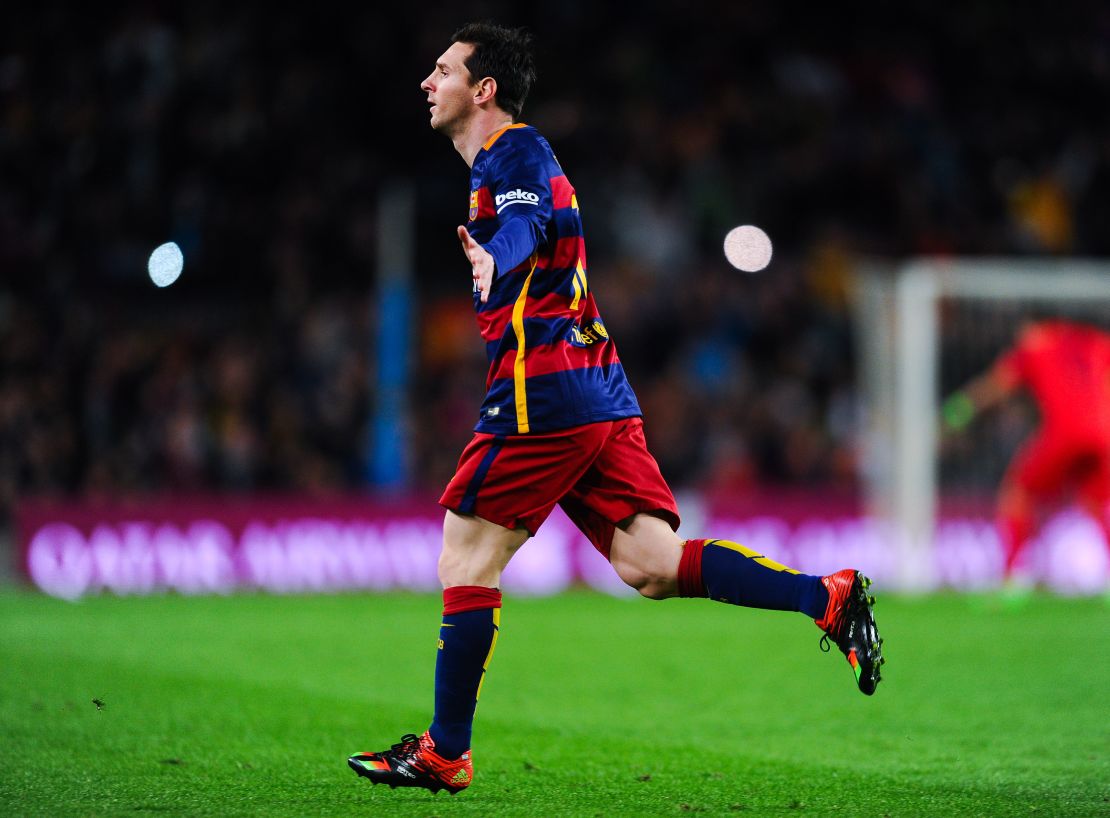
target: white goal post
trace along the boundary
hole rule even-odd
[[[929,588],[934,584],[931,556],[938,503],[938,441],[940,393],[941,305],[943,299],[1045,306],[1067,311],[1080,307],[1110,319],[1110,262],[1061,258],[932,258],[893,263],[866,262],[857,269],[854,304],[860,390],[865,408],[862,467],[869,515],[891,524],[889,529],[899,551],[900,585],[909,590]]]

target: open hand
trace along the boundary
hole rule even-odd
[[[465,227],[459,225],[457,232],[465,254],[472,267],[472,277],[480,296],[481,303],[487,302],[492,285],[495,269],[494,259],[483,247],[474,240]]]

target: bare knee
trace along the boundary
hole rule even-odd
[[[677,595],[677,581],[659,573],[648,570],[634,564],[623,563],[614,565],[618,575],[624,583],[637,590],[643,596],[650,599],[665,599]]]
[[[677,574],[682,542],[665,521],[646,515],[637,515],[625,529],[615,532],[610,554],[610,561],[621,580],[638,591],[642,596],[652,599],[664,599],[677,595]]]

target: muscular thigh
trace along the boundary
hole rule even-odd
[[[500,582],[500,576],[514,554],[529,537],[526,529],[510,529],[471,515],[461,515],[449,510],[445,514],[443,537],[443,546],[438,567],[440,580],[444,587],[471,585],[486,587],[497,587]]]
[[[592,464],[559,503],[569,517],[603,555],[609,558],[614,537],[619,525],[639,514],[650,514],[662,521],[672,532],[678,528],[680,521],[676,502],[655,461],[647,448],[642,421],[637,417],[613,423],[611,433]]]

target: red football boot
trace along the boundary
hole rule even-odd
[[[829,651],[828,641],[831,637],[845,655],[854,672],[859,689],[866,695],[872,695],[881,679],[880,666],[886,662],[881,653],[882,640],[879,636],[872,609],[875,599],[866,592],[872,581],[853,569],[846,569],[821,578],[830,596],[824,618],[814,621],[826,634],[821,641],[822,650]]]
[[[392,787],[422,787],[435,793],[442,789],[453,795],[470,785],[473,775],[473,768],[470,750],[455,760],[444,759],[435,752],[435,743],[426,731],[422,736],[418,737],[414,734],[406,734],[388,750],[380,752],[362,752],[349,757],[348,764],[358,775],[369,779],[373,784],[384,783]]]

